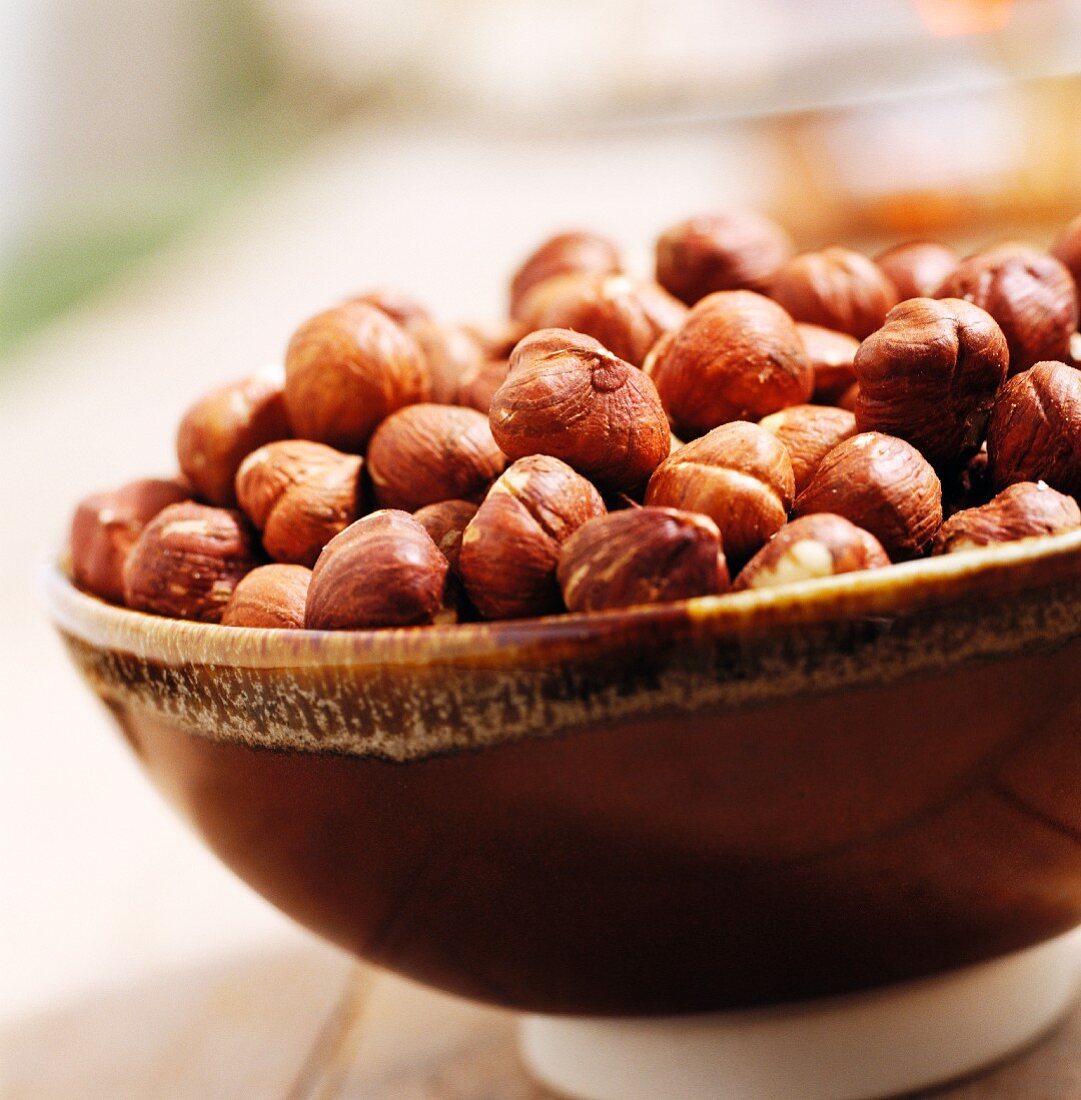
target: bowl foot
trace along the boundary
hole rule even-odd
[[[1046,943],[972,967],[853,995],[754,1009],[685,1017],[617,1018],[525,1016],[520,1024],[520,1046],[525,1062],[538,1079],[562,1093],[583,1100],[656,1100],[659,1096],[687,1100],[773,1100],[795,1096],[803,1100],[871,1100],[927,1087],[976,1071],[1023,1047],[1053,1025],[1067,1009],[1081,985],[1081,927]]]

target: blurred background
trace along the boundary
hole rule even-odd
[[[261,995],[267,1019],[311,1020],[274,1050],[283,1067],[296,1064],[344,980],[343,961],[305,937],[220,869],[156,800],[65,661],[36,601],[34,570],[60,543],[72,504],[90,490],[174,469],[173,435],[180,413],[202,390],[276,360],[300,319],[349,293],[380,285],[408,290],[447,320],[497,320],[508,274],[531,247],[557,228],[592,227],[621,241],[645,272],[656,233],[691,213],[748,205],[780,218],[805,248],[836,241],[870,249],[911,236],[941,237],[964,248],[1009,235],[1044,244],[1081,206],[1081,3],[1064,0],[434,0],[0,0],[0,678],[0,1096],[180,1096],[201,1045],[175,1036],[208,1006],[239,1022]],[[203,1088],[202,1095],[278,1095],[264,1078],[226,1090]],[[187,1054],[187,1066],[163,1070],[161,1035]],[[266,1074],[268,1045],[252,1041]]]

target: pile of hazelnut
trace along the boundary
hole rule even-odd
[[[441,324],[412,299],[382,291],[351,298],[305,321],[290,339],[282,378],[250,377],[203,396],[182,418],[177,439],[180,478],[137,481],[80,503],[71,530],[71,570],[81,589],[141,612],[230,625],[341,630],[511,618],[614,608],[770,586],[1081,527],[1081,356],[1078,303],[1081,274],[1081,216],[1066,228],[1049,253],[1020,242],[996,245],[962,259],[939,243],[907,242],[871,258],[841,246],[797,254],[785,230],[758,214],[737,212],[697,217],[669,228],[657,240],[655,282],[627,275],[616,246],[592,232],[563,233],[543,243],[512,277],[509,321],[494,328]]]

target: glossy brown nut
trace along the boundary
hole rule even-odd
[[[711,595],[727,591],[729,580],[718,528],[707,516],[665,508],[645,507],[611,513],[588,521],[563,544],[557,572],[566,607],[575,612],[595,611]]]
[[[224,507],[236,507],[234,483],[237,470],[246,455],[266,443],[292,436],[280,383],[256,376],[220,387],[207,394],[189,408],[179,425],[176,447],[180,468],[200,497],[212,504]]]
[[[301,565],[273,563],[255,568],[240,580],[225,607],[221,620],[222,625],[229,626],[280,629],[303,629],[307,594],[312,571]]]
[[[1073,498],[1060,493],[1041,482],[1018,482],[1001,491],[987,504],[958,512],[945,522],[934,540],[933,553],[942,554],[1035,536],[1061,533],[1081,527],[1081,510]]]
[[[696,512],[710,517],[720,529],[724,551],[730,563],[743,564],[785,523],[794,498],[794,476],[787,448],[772,434],[754,423],[734,422],[719,427],[679,449],[662,463],[649,482],[645,503]]]
[[[690,312],[682,325],[671,335],[660,340],[648,358],[644,369],[652,378],[677,435],[690,439],[731,420],[757,420],[782,408],[809,401],[814,383],[813,371],[795,324],[782,308],[764,296],[748,291],[728,291],[706,296]]]
[[[453,573],[458,574],[462,539],[466,527],[478,510],[478,504],[461,500],[445,500],[422,508],[414,512],[414,518],[422,525],[439,548],[447,558]]]
[[[796,500],[795,515],[802,516],[817,513],[838,514],[872,534],[894,561],[917,557],[927,548],[942,523],[941,484],[933,468],[914,447],[905,441],[878,433],[861,433],[839,444],[823,460],[810,484]]]
[[[520,316],[530,330],[554,328],[570,329],[592,337],[614,354],[638,367],[642,365],[650,350],[661,336],[676,329],[686,315],[686,307],[656,284],[632,279],[623,275],[598,275],[586,273],[573,273],[547,280],[535,287],[521,303]]]
[[[544,242],[525,260],[512,279],[510,287],[510,317],[522,321],[521,306],[524,298],[534,287],[548,279],[573,272],[581,272],[602,275],[618,273],[623,268],[617,247],[607,238],[588,231],[570,231],[555,235]]]
[[[285,404],[296,435],[348,451],[361,452],[379,423],[398,408],[429,399],[430,381],[424,357],[415,340],[378,308],[362,302],[352,302],[330,309],[306,321],[293,335],[286,356]]]
[[[795,493],[800,493],[809,483],[822,459],[839,443],[857,433],[855,416],[852,412],[831,406],[809,405],[797,405],[770,415],[759,422],[761,427],[775,435],[785,446],[789,453],[795,479]]]
[[[1078,304],[1077,289],[1068,269],[1054,257],[1027,246],[1010,243],[978,253],[963,260],[958,267],[941,285],[935,298],[963,298],[986,310],[999,324],[1009,345],[1011,374],[1016,374],[1043,360],[1064,360],[1069,353],[1070,337],[1078,328]]]
[[[346,299],[343,304],[362,304],[371,306],[379,310],[404,329],[411,331],[414,325],[423,325],[433,320],[429,311],[426,307],[411,296],[395,289],[382,287]]]
[[[158,615],[218,623],[237,584],[259,562],[256,542],[244,518],[238,512],[189,502],[167,505],[143,530],[127,558],[123,572],[125,602],[130,608]]]
[[[801,322],[795,324],[814,373],[813,400],[820,404],[834,404],[855,381],[854,358],[860,342],[852,335]]]
[[[764,588],[886,566],[890,564],[889,556],[874,536],[837,514],[816,513],[792,521],[779,530],[740,572],[733,587],[736,591]]]
[[[913,444],[935,466],[955,464],[975,453],[981,444],[996,391],[1006,377],[1010,353],[1003,333],[992,317],[981,308],[960,299],[913,298],[898,305],[889,314],[883,327],[863,341],[856,356],[855,366],[859,387],[855,413],[860,432],[876,431],[902,438]]]
[[[476,410],[449,405],[421,404],[404,408],[388,417],[375,432],[368,447],[367,468],[377,501],[381,507],[414,511],[426,505],[449,499],[481,500],[494,479],[506,468],[507,458],[494,441],[487,417]]]
[[[815,324],[862,339],[881,326],[887,313],[898,301],[897,291],[878,265],[860,253],[842,247],[830,247],[817,252],[807,252],[792,258],[777,271],[770,284],[769,293],[797,321]]]
[[[642,486],[668,453],[671,440],[668,421],[654,385],[645,374],[606,349],[594,338],[567,330],[545,329],[527,336],[513,352],[508,377],[493,398],[490,415],[491,429],[496,443],[511,459],[546,453],[562,460],[607,492],[629,491]]]
[[[1071,273],[1077,286],[1081,289],[1081,213],[1065,227],[1056,239],[1050,251]]]
[[[467,371],[459,381],[454,403],[461,406],[474,409],[488,416],[493,397],[506,379],[509,371],[509,361],[505,359],[485,359]]]
[[[656,243],[656,278],[658,283],[683,302],[691,306],[707,295],[718,291],[739,289],[762,290],[776,271],[794,253],[794,245],[787,232],[771,219],[752,211],[737,210],[718,214],[705,214],[678,223],[661,234]]]
[[[364,507],[361,474],[362,461],[359,456],[345,454],[325,445],[305,440],[286,440],[269,444],[247,456],[237,475],[237,494],[241,507],[256,528],[261,531],[264,548],[275,561],[313,566],[325,544],[362,514]]]
[[[958,267],[959,257],[953,249],[939,243],[923,241],[912,241],[899,244],[885,250],[875,257],[875,261],[893,284],[901,301],[911,298],[934,297],[940,285]]]
[[[431,320],[422,320],[409,325],[406,331],[413,337],[423,354],[430,381],[430,401],[439,404],[455,403],[461,380],[484,360],[485,354],[479,342],[463,325],[443,325]]]
[[[424,529],[408,512],[381,509],[355,522],[328,542],[314,568],[309,587],[305,613],[305,626],[310,629],[335,630],[380,628],[430,624],[442,610],[449,566],[447,560]]]
[[[126,558],[145,526],[166,506],[188,500],[191,495],[191,487],[178,479],[144,479],[131,482],[114,491],[93,494],[79,503],[73,516],[69,542],[73,580],[78,587],[112,603],[124,603],[122,571]]]
[[[995,400],[988,426],[988,457],[993,482],[997,490],[1022,481],[1044,481],[1053,488],[1073,496],[1081,495],[1081,372],[1062,363],[1045,361],[1010,379],[1000,390]]]
[[[546,455],[535,455],[516,460],[495,483],[462,536],[459,569],[468,595],[480,614],[486,619],[507,619],[558,612],[562,604],[556,573],[561,546],[583,523],[606,512],[602,497],[592,484],[560,460]]]

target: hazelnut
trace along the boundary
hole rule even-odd
[[[677,298],[691,306],[712,292],[740,289],[762,290],[776,271],[794,253],[794,246],[786,231],[770,219],[753,211],[731,211],[726,213],[701,215],[676,224],[661,234],[656,243],[656,281]]]
[[[668,452],[670,441],[668,421],[654,386],[647,376],[588,336],[561,329],[545,329],[523,338],[512,355],[509,375],[493,398],[490,415],[492,433],[501,450],[513,459],[543,453],[558,457],[605,490],[616,492],[641,487]]]
[[[447,558],[453,573],[458,575],[462,538],[466,527],[478,510],[478,504],[461,500],[445,500],[421,508],[414,513],[414,517],[425,529],[438,547]]]
[[[718,529],[707,516],[665,508],[645,507],[616,512],[587,521],[562,546],[557,573],[566,606],[572,611],[584,612],[698,597],[727,591],[729,580]]]
[[[820,404],[834,404],[855,381],[854,358],[860,342],[854,337],[848,334],[801,322],[795,325],[814,373],[813,400]]]
[[[389,416],[374,433],[368,447],[367,468],[377,501],[381,507],[414,511],[426,505],[454,498],[479,501],[506,466],[507,458],[495,443],[487,418],[477,410],[448,405],[420,404],[406,407]]]
[[[131,482],[114,491],[94,494],[81,501],[75,510],[70,533],[71,575],[76,585],[87,592],[114,603],[124,603],[122,570],[127,556],[146,524],[168,505],[188,500],[191,495],[190,485],[176,479],[144,479]]]
[[[1009,356],[1006,340],[993,318],[981,308],[961,299],[913,298],[891,309],[883,327],[863,341],[854,361],[859,387],[855,413],[859,431],[877,431],[908,440],[935,466],[954,464],[977,452],[982,441],[996,390],[1006,378]]]
[[[352,296],[342,304],[348,305],[353,303],[369,305],[379,310],[405,330],[411,331],[414,325],[422,325],[432,321],[431,315],[427,308],[409,295],[394,289],[378,288],[363,294]]]
[[[1066,226],[1066,227],[1056,239],[1050,251],[1071,273],[1077,286],[1081,288],[1081,213]]]
[[[123,571],[125,603],[133,609],[164,616],[218,623],[238,581],[258,564],[256,543],[240,513],[186,501],[165,506],[144,528],[127,557]]]
[[[442,325],[430,320],[414,322],[407,330],[417,343],[423,355],[430,379],[430,401],[439,404],[450,404],[455,402],[462,379],[482,362],[485,355],[477,339],[463,326]]]
[[[562,607],[556,572],[561,546],[585,521],[605,513],[604,501],[594,486],[559,459],[545,455],[534,455],[516,460],[496,482],[464,531],[460,556],[460,572],[468,594],[480,614],[487,619],[515,618],[554,612]]]
[[[933,553],[941,554],[1034,536],[1060,533],[1081,527],[1081,510],[1072,498],[1056,491],[1042,482],[1017,482],[1006,488],[985,505],[960,511],[945,522],[934,540]]]
[[[924,241],[911,241],[896,245],[883,251],[875,257],[875,261],[893,284],[901,301],[911,298],[934,297],[940,285],[957,267],[960,259],[954,250],[942,244]]]
[[[785,523],[794,498],[794,473],[787,449],[773,434],[755,424],[735,421],[721,426],[680,448],[660,465],[648,484],[645,500],[647,505],[660,505],[709,515],[721,531],[722,545],[729,561],[742,565]]]
[[[224,626],[290,629],[303,629],[307,594],[312,571],[300,565],[274,563],[255,568],[239,581],[224,609],[221,621]]]
[[[857,435],[839,444],[823,459],[810,484],[796,500],[795,513],[800,516],[823,512],[840,515],[875,536],[894,561],[919,556],[927,547],[942,523],[941,484],[933,468],[912,445],[900,439],[874,432]]]
[[[845,410],[854,412],[859,400],[859,387],[858,383],[854,383],[837,399],[836,406]]]
[[[795,520],[781,528],[747,564],[736,579],[734,590],[758,589],[887,566],[890,560],[885,550],[874,536],[841,516],[827,513],[816,513]]]
[[[1081,371],[1059,362],[1042,362],[1010,379],[997,394],[988,425],[987,441],[989,465],[996,490],[1021,481],[1044,481],[1053,488],[1073,496],[1081,495]]]
[[[484,359],[465,372],[460,379],[454,401],[458,405],[474,409],[488,416],[494,395],[506,379],[509,371],[509,363],[507,359]]]
[[[788,450],[795,479],[795,492],[800,494],[810,481],[823,457],[839,443],[857,433],[854,413],[836,407],[812,405],[796,405],[772,414],[760,421],[760,426],[775,435]]]
[[[288,437],[292,434],[286,414],[281,384],[262,377],[252,377],[216,389],[203,397],[187,411],[180,423],[176,445],[180,468],[200,497],[217,506],[236,507],[234,481],[239,465],[247,454],[266,443]]]
[[[335,536],[324,548],[314,568],[309,587],[305,613],[305,626],[310,629],[343,630],[430,624],[442,610],[449,564],[423,527],[407,512],[383,509],[360,519]]]
[[[751,291],[727,291],[709,295],[692,308],[682,325],[671,335],[660,340],[648,358],[645,369],[652,378],[671,421],[673,430],[682,437],[694,437],[731,420],[757,420],[782,408],[809,401],[814,383],[813,370],[793,321],[779,305]]]
[[[262,533],[264,549],[277,561],[312,566],[327,542],[355,520],[363,511],[360,457],[339,452],[323,444],[302,440],[286,440],[269,444],[247,456],[237,475],[237,494],[242,510]]]
[[[830,247],[817,252],[803,253],[786,262],[776,273],[770,283],[769,294],[797,321],[807,322],[850,334],[862,339],[881,326],[887,313],[898,301],[897,292],[887,277],[875,263],[860,253],[842,247]]]
[[[362,452],[376,426],[388,415],[402,406],[428,400],[431,382],[418,343],[384,313],[367,303],[353,302],[330,309],[304,322],[291,339],[286,358],[285,404],[294,429],[299,436],[350,451]]]
[[[1064,360],[1069,353],[1070,337],[1078,327],[1078,305],[1077,290],[1069,271],[1058,259],[1027,246],[1010,243],[978,253],[963,260],[954,272],[946,278],[934,296],[938,298],[962,298],[986,310],[999,324],[1009,346],[1010,374],[1016,374],[1043,360]]]
[[[477,343],[481,350],[483,357],[488,359],[507,360],[517,343],[528,334],[528,328],[520,322],[514,320],[490,324],[474,322],[461,327]]]
[[[619,273],[622,266],[618,250],[612,242],[597,234],[586,231],[570,231],[553,236],[540,245],[524,262],[512,278],[510,289],[510,314],[513,319],[522,321],[521,305],[528,292],[545,280],[572,272],[582,272],[600,275]]]
[[[660,336],[677,328],[687,311],[685,306],[655,284],[633,280],[623,275],[598,275],[586,273],[572,273],[546,280],[534,288],[521,303],[520,316],[531,330],[554,328],[570,329],[592,337],[617,356],[639,367]]]

